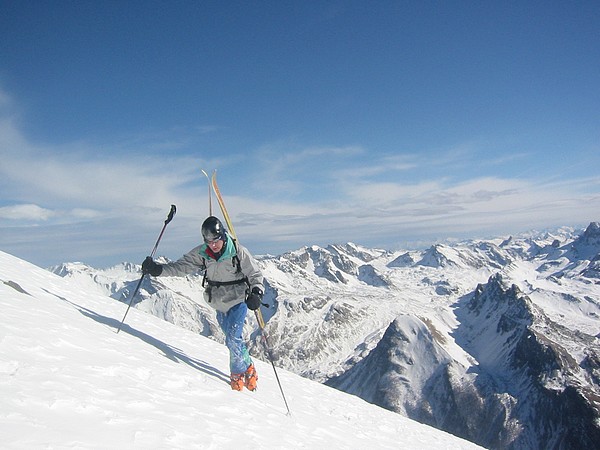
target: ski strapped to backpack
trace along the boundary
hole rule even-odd
[[[208,183],[208,198],[209,212],[209,216],[213,216],[212,205],[211,185],[211,181],[209,176],[207,172],[203,169],[201,169],[202,173],[204,174],[207,179]]]
[[[287,415],[291,417],[291,413],[275,366],[272,352],[265,329],[265,323],[260,308],[254,310],[254,311],[263,339],[264,344],[270,361],[273,368],[278,385],[287,410]],[[212,187],[232,238],[237,252],[237,237],[223,199],[218,186],[216,176],[216,169],[212,175],[211,181]]]

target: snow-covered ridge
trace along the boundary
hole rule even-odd
[[[259,258],[268,283],[265,298],[273,306],[264,310],[269,336],[275,350],[278,365],[301,375],[345,390],[377,404],[494,449],[551,448],[562,444],[562,448],[600,448],[598,397],[600,393],[600,227],[594,221],[584,230],[562,229],[552,233],[435,245],[424,251],[389,251],[364,248],[356,244],[306,247],[280,255]],[[202,304],[200,278],[193,276],[182,278],[157,278],[146,284],[136,308],[141,309],[220,342],[222,338],[211,310]],[[140,276],[136,266],[125,265],[105,271],[79,268],[68,273],[70,277],[102,280],[103,289],[114,284],[113,298],[123,299]],[[254,353],[265,358],[253,321],[248,321],[246,333]]]

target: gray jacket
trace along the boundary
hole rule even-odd
[[[245,301],[248,293],[252,288],[257,287],[263,292],[263,275],[256,261],[245,247],[237,244],[237,246],[228,234],[227,241],[220,257],[217,261],[207,253],[207,245],[203,244],[194,248],[177,261],[164,264],[161,276],[181,276],[196,272],[205,272],[205,285],[204,298],[210,306],[218,311],[226,312],[233,306]]]

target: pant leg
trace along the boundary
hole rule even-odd
[[[217,312],[217,319],[220,326],[225,335],[225,343],[229,350],[230,356],[230,369],[231,373],[237,374],[245,372],[252,362],[245,343],[242,338],[243,327],[248,308],[244,302],[234,306],[227,313]]]

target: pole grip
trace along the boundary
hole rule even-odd
[[[172,204],[171,207],[170,211],[167,218],[164,223],[166,226],[172,219],[176,212],[176,205]]]

